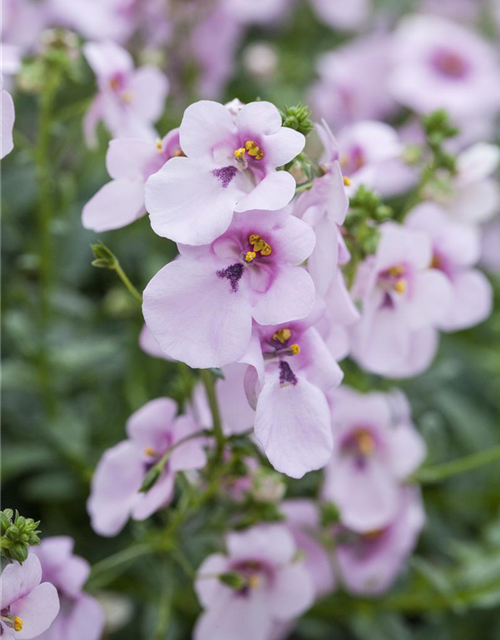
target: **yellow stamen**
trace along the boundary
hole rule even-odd
[[[234,153],[235,158],[238,159],[242,158],[245,154],[246,152],[245,148],[241,147],[241,148],[235,150]]]
[[[117,77],[112,77],[109,81],[110,88],[114,91],[118,90],[120,86],[120,79]]]
[[[351,185],[351,181],[349,177],[345,176],[343,176],[343,182],[345,186],[349,186]]]
[[[376,529],[374,530],[368,531],[362,534],[363,538],[366,540],[376,540],[383,534],[384,530],[382,529]]]
[[[253,140],[249,140],[245,142],[245,148],[249,155],[257,160],[262,160],[264,156],[264,152]]]
[[[152,447],[148,446],[150,447],[146,447],[146,450],[145,448],[144,452],[146,455],[154,457],[156,454],[156,452]]]
[[[405,293],[407,284],[405,279],[399,279],[394,285],[394,290],[398,293],[402,294]]]
[[[248,583],[249,587],[254,589],[258,587],[260,583],[260,579],[257,575],[253,574],[248,577]]]
[[[284,328],[279,330],[273,334],[273,340],[276,340],[283,344],[290,339],[291,335],[291,331],[287,328]]]
[[[293,354],[293,355],[297,355],[300,353],[300,349],[299,345],[295,343],[296,344],[292,344],[290,348]]]
[[[262,256],[267,256],[272,253],[272,249],[270,245],[262,239],[259,235],[255,234],[251,234],[249,238],[249,242],[253,247],[254,252],[260,252]]]
[[[256,252],[252,251],[248,251],[245,256],[245,261],[247,262],[251,262],[255,259],[256,255]]]
[[[437,254],[433,254],[433,255],[429,268],[435,269],[439,269],[441,265],[441,261],[438,255]]]
[[[121,98],[122,102],[127,103],[131,103],[133,100],[133,93],[129,91],[125,91],[121,94]]]
[[[388,271],[389,275],[395,277],[402,276],[404,273],[404,267],[402,266],[394,266],[388,269]]]
[[[272,249],[270,245],[268,243],[264,243],[264,247],[260,250],[261,254],[261,255],[266,256],[270,255],[272,253]]]
[[[14,630],[17,632],[21,631],[23,628],[23,621],[20,617],[16,616],[14,619],[13,624],[14,622]]]
[[[156,148],[158,152],[162,152],[163,148],[162,147],[162,140],[160,139],[158,139],[156,143]]]
[[[185,157],[185,155],[181,149],[179,148],[178,148],[173,152],[172,157]]]
[[[362,455],[367,456],[371,455],[374,451],[375,447],[375,442],[372,436],[369,432],[364,430],[361,430],[355,435],[357,444],[359,450]]]

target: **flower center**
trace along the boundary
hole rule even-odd
[[[7,627],[12,629],[17,632],[21,631],[23,628],[23,619],[17,616],[7,615],[2,615],[1,618],[2,621]]]
[[[362,456],[367,457],[373,454],[375,450],[375,441],[373,437],[369,431],[365,429],[359,429],[354,435],[354,441],[357,448],[359,452]]]
[[[451,79],[456,80],[464,78],[467,74],[468,66],[465,60],[456,52],[443,50],[439,52],[434,56],[433,63],[435,68],[443,75]]]
[[[392,289],[394,291],[399,294],[403,294],[406,292],[408,283],[406,269],[403,265],[396,265],[382,272],[379,276],[379,282],[386,288]]]
[[[234,157],[238,162],[243,163],[246,161],[246,156],[249,156],[254,159],[259,161],[264,158],[264,150],[253,141],[248,139],[244,144],[244,146],[239,148],[234,151]]]
[[[270,245],[262,239],[259,235],[255,234],[251,234],[248,241],[252,248],[252,250],[247,251],[244,258],[247,263],[253,262],[259,253],[262,256],[268,256],[272,253],[272,249]]]

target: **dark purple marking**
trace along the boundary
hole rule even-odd
[[[235,176],[238,170],[235,166],[228,166],[217,169],[212,170],[212,174],[220,180],[224,189],[227,188],[230,183]]]
[[[225,278],[229,280],[231,287],[232,292],[238,292],[238,284],[243,274],[244,266],[240,263],[235,263],[227,268],[222,270],[217,271],[216,273],[219,278]]]
[[[298,381],[292,370],[287,362],[282,360],[279,364],[279,377],[280,385],[291,384],[296,385]]]

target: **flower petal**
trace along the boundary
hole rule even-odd
[[[20,617],[23,622],[23,626],[22,630],[16,633],[16,639],[23,640],[28,640],[39,635],[48,629],[58,614],[60,606],[59,599],[56,588],[50,583],[44,582],[38,586],[24,597],[14,603],[11,607],[11,615]]]
[[[239,199],[234,210],[238,212],[244,212],[254,209],[274,211],[283,208],[291,201],[295,194],[296,183],[294,178],[288,172],[284,171],[275,172],[273,171],[266,176],[251,192]]]
[[[144,199],[144,181],[114,180],[102,187],[84,207],[82,214],[82,223],[85,228],[98,232],[121,228],[133,222],[145,214]]]
[[[203,100],[190,105],[185,111],[180,128],[180,145],[186,155],[193,159],[212,158],[214,149],[221,146],[225,143],[231,148],[236,149],[236,128],[229,110],[219,103],[211,101]]]

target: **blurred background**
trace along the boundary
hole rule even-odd
[[[3,0],[4,84],[13,95],[16,111],[13,152],[2,161],[2,440],[3,508],[10,507],[41,521],[42,535],[69,535],[75,538],[75,551],[94,563],[127,546],[156,520],[131,524],[115,539],[100,538],[91,529],[85,505],[93,469],[104,450],[122,440],[127,417],[150,399],[166,394],[183,404],[190,388],[175,364],[151,358],[139,350],[138,337],[143,323],[140,307],[112,272],[93,268],[90,244],[101,239],[116,255],[138,290],[176,253],[174,244],[153,234],[147,216],[124,229],[97,235],[81,228],[81,208],[108,179],[104,158],[110,135],[101,125],[96,149],[86,147],[81,121],[96,91],[95,77],[79,52],[82,41],[112,38],[130,50],[137,65],[146,62],[158,64],[171,80],[164,114],[156,127],[161,135],[179,125],[185,106],[203,96],[225,102],[237,97],[245,103],[259,97],[282,107],[300,102],[309,104],[317,116],[328,117],[333,132],[358,119],[378,118],[402,128],[413,120],[409,109],[392,99],[382,79],[368,83],[365,65],[384,52],[406,15],[420,12],[463,25],[467,31],[479,33],[498,49],[500,26],[500,3],[465,0],[286,1],[224,2],[161,0],[87,2]],[[390,592],[379,600],[365,601],[339,594],[320,604],[301,620],[291,638],[318,640],[452,640],[500,640],[500,465],[493,465],[423,489],[428,522],[408,570]],[[373,389],[403,388],[410,400],[415,422],[427,442],[430,463],[449,460],[498,444],[500,433],[500,313],[498,305],[488,321],[471,330],[443,336],[433,367],[416,379],[395,382],[362,374],[349,362],[343,363],[347,383]],[[161,604],[166,569],[147,557],[93,585],[113,619],[107,637],[122,640],[150,637]],[[191,585],[176,583],[167,640],[187,639],[199,608]],[[55,48],[65,57],[65,68],[47,124],[43,115],[48,67],[39,63]],[[202,525],[212,515],[200,512],[199,522],[186,532],[186,550],[196,567],[211,549],[213,540]],[[290,481],[289,495],[313,495],[318,483],[313,472],[300,481]],[[330,92],[359,79],[364,100],[353,103]],[[498,244],[486,261],[498,304],[500,248]],[[498,120],[488,119],[488,141],[499,142]],[[378,38],[364,58],[360,51],[369,38]],[[346,74],[328,84],[337,64]],[[40,264],[48,245],[51,259],[49,266]],[[15,74],[7,68],[12,56],[18,63]],[[56,34],[46,31],[57,26],[67,30]],[[498,231],[491,221],[487,238]]]

